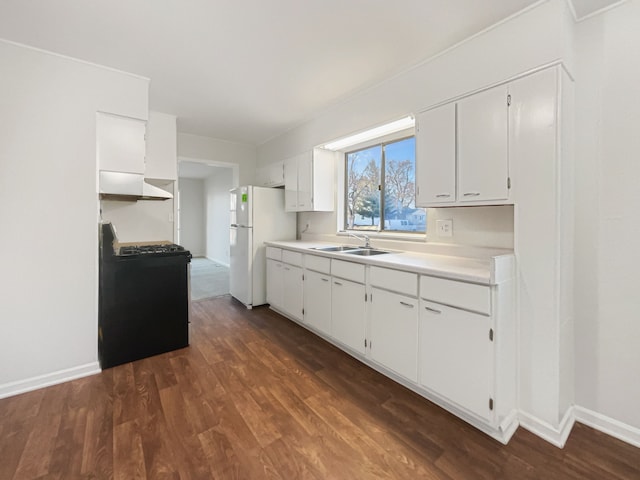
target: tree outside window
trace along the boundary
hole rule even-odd
[[[426,229],[426,214],[424,209],[415,209],[415,137],[410,137],[398,141],[383,143],[352,152],[346,153],[346,174],[345,229],[367,231],[396,231],[425,233]]]

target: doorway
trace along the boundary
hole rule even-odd
[[[179,243],[190,251],[193,256],[191,267],[191,291],[192,301],[229,294],[229,191],[234,185],[237,174],[237,165],[214,164],[210,162],[179,159],[178,190],[176,205],[176,237]]]

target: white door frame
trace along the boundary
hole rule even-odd
[[[178,156],[177,160],[179,165],[180,162],[187,162],[198,163],[209,166],[215,167],[232,168],[232,188],[239,187],[239,171],[240,165],[236,163],[216,161],[215,160],[198,158],[182,156]],[[179,215],[179,204],[180,200],[178,192],[179,192],[179,174],[175,184],[174,191],[175,197],[178,201],[174,201],[174,233],[175,243],[180,243],[179,234],[179,224],[180,220]]]

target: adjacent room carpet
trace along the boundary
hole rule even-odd
[[[229,294],[229,268],[225,266],[202,257],[191,259],[191,299],[194,300],[216,297]]]

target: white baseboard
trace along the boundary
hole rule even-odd
[[[97,361],[91,363],[30,378],[25,380],[7,383],[0,385],[0,399],[12,396],[76,379],[102,372]]]
[[[208,259],[216,263],[224,266],[228,268],[231,266],[227,263],[217,259],[209,257],[205,257]]]
[[[519,424],[524,428],[559,448],[563,448],[574,424],[575,420],[574,407],[570,407],[567,411],[562,420],[557,428],[552,425],[529,414],[521,411],[519,413]]]
[[[574,410],[575,419],[579,422],[618,439],[640,448],[640,429],[636,428],[614,419],[594,411],[575,405]]]

